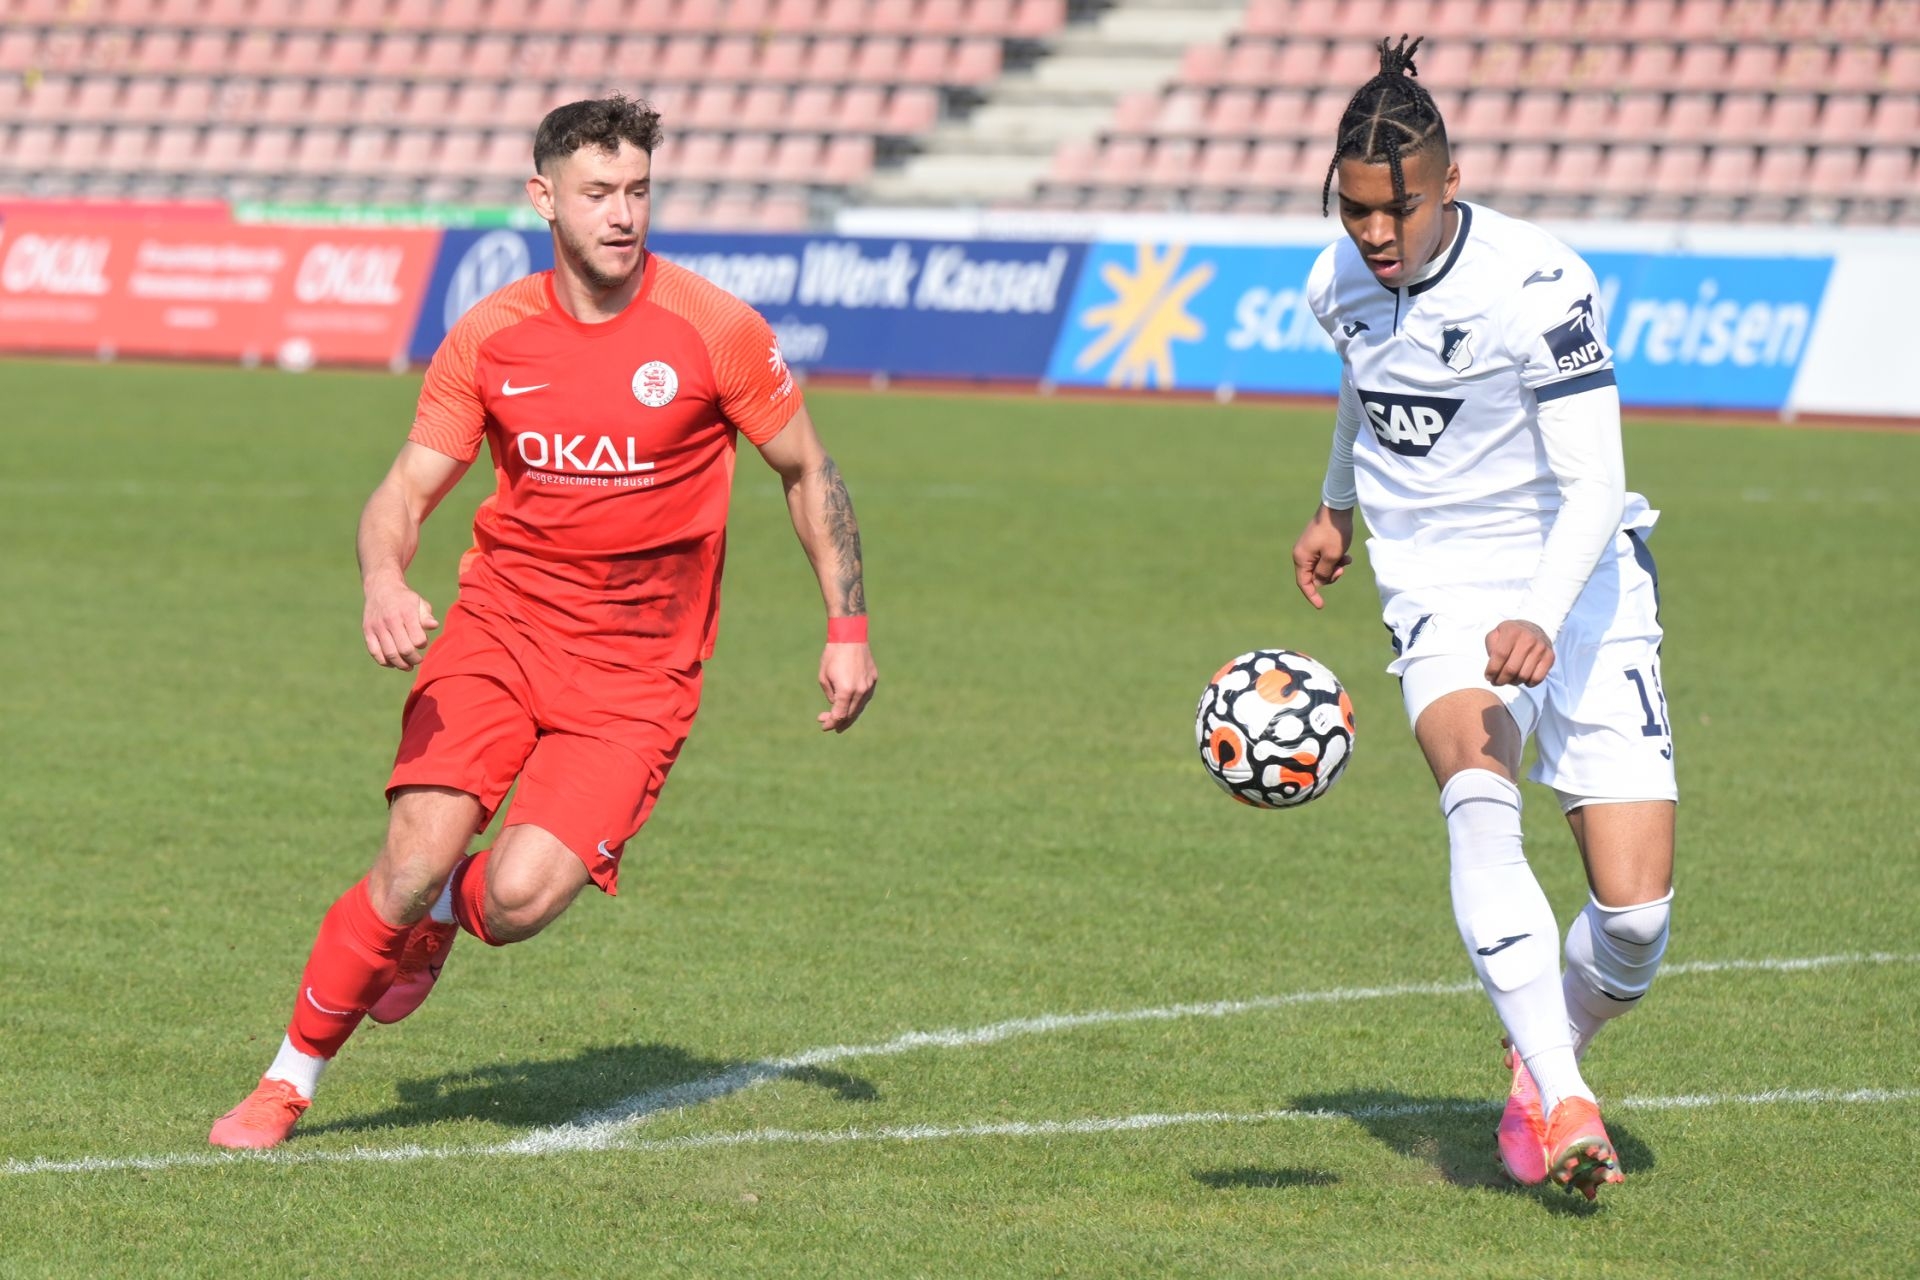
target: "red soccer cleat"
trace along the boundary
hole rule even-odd
[[[426,1000],[439,976],[448,953],[459,931],[456,923],[436,923],[430,918],[423,918],[413,929],[407,940],[394,980],[385,993],[369,1007],[367,1015],[378,1023],[391,1024],[406,1018]]]
[[[1593,1201],[1601,1185],[1624,1181],[1617,1154],[1604,1128],[1596,1103],[1583,1098],[1571,1097],[1562,1100],[1554,1109],[1547,1124],[1550,1177],[1568,1191],[1577,1191]]]
[[[264,1077],[243,1102],[216,1121],[209,1135],[209,1143],[221,1147],[243,1149],[261,1149],[275,1147],[287,1138],[310,1103],[290,1082]]]
[[[1536,1185],[1547,1180],[1549,1164],[1547,1126],[1541,1096],[1525,1064],[1507,1041],[1507,1065],[1512,1073],[1511,1089],[1497,1130],[1497,1138],[1500,1162],[1510,1178],[1521,1185]]]

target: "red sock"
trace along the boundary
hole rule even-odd
[[[306,966],[287,1035],[295,1047],[305,1054],[333,1058],[363,1018],[366,1010],[390,985],[412,926],[389,924],[374,911],[364,878],[344,893],[324,916]]]
[[[465,931],[491,946],[503,946],[505,942],[492,936],[486,928],[484,906],[486,890],[485,873],[491,852],[491,848],[480,851],[458,864],[452,876],[452,907],[456,920]]]

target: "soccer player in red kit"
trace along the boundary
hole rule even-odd
[[[284,1042],[256,1090],[212,1127],[210,1142],[223,1147],[272,1147],[285,1139],[310,1103],[321,1073],[365,1016],[397,1022],[424,1001],[461,929],[496,946],[531,938],[564,911],[587,883],[614,894],[622,848],[645,822],[697,711],[703,663],[713,651],[736,434],[744,434],[782,478],[794,527],[821,585],[829,618],[818,680],[831,705],[818,717],[823,730],[845,731],[863,711],[878,678],[867,640],[860,539],[845,483],[821,444],[765,320],[730,294],[646,251],[651,157],[661,136],[656,112],[618,95],[556,108],[538,127],[528,196],[552,229],[556,266],[492,293],[454,326],[429,367],[408,441],[364,510],[359,529],[366,646],[379,664],[416,673],[389,787],[389,832],[372,869],[325,913],[303,974]],[[443,637],[425,650],[435,611],[404,580],[424,522],[486,442],[493,456],[497,490],[481,505]],[[517,781],[518,791],[497,843],[468,857],[464,851]]]

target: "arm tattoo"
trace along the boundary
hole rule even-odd
[[[846,485],[835,462],[828,456],[819,471],[824,483],[824,513],[826,530],[834,552],[833,578],[831,588],[839,605],[851,616],[861,616],[867,613],[863,582],[863,557],[857,521]]]

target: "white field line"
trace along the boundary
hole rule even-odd
[[[353,1148],[334,1152],[202,1153],[144,1157],[10,1160],[0,1163],[0,1174],[160,1169],[217,1165],[236,1161],[311,1162],[360,1162],[503,1155],[533,1155],[602,1149],[659,1150],[760,1141],[824,1141],[820,1136],[752,1137],[752,1133],[784,1134],[773,1130],[644,1141],[627,1138],[624,1131],[653,1115],[694,1106],[804,1069],[856,1059],[892,1056],[927,1048],[967,1048],[1024,1036],[1102,1025],[1195,1018],[1220,1018],[1299,1005],[1344,1003],[1413,996],[1465,995],[1481,989],[1472,981],[1321,990],[1240,1000],[1012,1019],[975,1028],[906,1033],[878,1044],[821,1046],[790,1057],[750,1063],[705,1078],[640,1093],[567,1122],[504,1143],[459,1147]],[[1805,957],[1681,962],[1665,966],[1662,976],[1749,971],[1800,972],[1843,966],[1875,966],[1920,963],[1920,955],[1874,952]],[[1016,1125],[934,1130],[823,1131],[838,1141],[1028,1134],[1029,1129]],[[1874,1096],[1810,1091],[1804,1101],[1897,1101],[1914,1091],[1868,1092]],[[1249,1122],[1314,1115],[1284,1110],[1211,1120],[1175,1119],[1176,1123]],[[1801,1097],[1777,1092],[1753,1095],[1706,1095],[1700,1105],[1739,1100],[1781,1101]],[[1106,1125],[1110,1129],[1164,1127],[1135,1118],[1065,1123]],[[1357,1112],[1324,1115],[1372,1118]],[[1667,1099],[1666,1104],[1684,1105],[1685,1099]],[[1057,1132],[1100,1132],[1068,1128]],[[1033,1134],[1054,1132],[1042,1125]]]
[[[1339,1122],[1454,1114],[1497,1114],[1501,1100],[1391,1104],[1350,1109],[1281,1109],[1251,1112],[1152,1113],[1058,1121],[1005,1122],[954,1126],[928,1125],[820,1130],[755,1129],[656,1139],[611,1134],[593,1150],[662,1153],[724,1147],[794,1144],[816,1145],[943,1140],[994,1137],[1037,1137],[1091,1135],[1198,1126],[1250,1125],[1292,1121]],[[0,1168],[6,1175],[148,1171],[254,1164],[287,1165],[403,1162],[412,1160],[554,1155],[584,1148],[548,1148],[536,1151],[518,1143],[429,1148],[416,1145],[306,1152],[279,1150],[262,1152],[204,1153],[150,1157],[11,1160]],[[1920,1100],[1920,1088],[1802,1089],[1781,1088],[1754,1092],[1622,1098],[1608,1103],[1609,1111],[1670,1111],[1725,1106],[1826,1105],[1885,1105]]]

